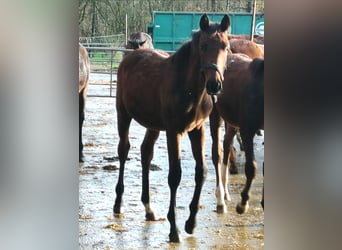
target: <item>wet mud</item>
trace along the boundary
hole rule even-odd
[[[187,136],[183,137],[181,154],[182,178],[177,194],[177,223],[182,239],[182,243],[168,243],[169,223],[166,217],[169,204],[169,188],[167,183],[168,167],[166,140],[165,132],[161,132],[155,146],[155,150],[150,173],[150,184],[151,204],[160,220],[153,222],[146,221],[144,208],[140,200],[142,180],[140,160],[140,145],[143,139],[145,129],[132,120],[129,137],[131,145],[125,170],[125,191],[123,197],[123,215],[115,218],[113,212],[113,205],[115,197],[115,187],[119,172],[118,168],[117,149],[118,140],[116,120],[115,97],[88,97],[86,104],[86,119],[84,123],[84,148],[85,162],[79,164],[79,245],[80,249],[264,249],[264,213],[260,204],[263,180],[262,173],[262,164],[264,156],[263,136],[256,136],[254,141],[255,155],[259,167],[250,191],[249,209],[247,213],[240,215],[236,213],[235,207],[240,198],[240,193],[245,183],[244,168],[244,152],[240,152],[237,142],[235,142],[238,150],[237,158],[239,175],[229,175],[229,189],[232,200],[227,203],[229,211],[225,214],[216,214],[215,179],[215,171],[211,159],[211,140],[209,130],[209,122],[206,120],[206,159],[208,170],[207,178],[203,187],[200,202],[200,207],[197,217],[197,226],[193,235],[187,234],[184,229],[185,222],[189,215],[189,206],[194,190],[195,163],[192,156],[190,142]],[[108,86],[91,84],[88,91],[89,95],[105,94],[109,93]],[[92,75],[91,83],[104,82],[99,77]]]

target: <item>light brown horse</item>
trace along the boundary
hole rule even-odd
[[[90,70],[90,64],[88,54],[86,49],[79,43],[79,162],[83,162],[84,160],[83,149],[82,134],[82,130],[83,124],[85,117],[85,104],[87,93],[87,89],[89,80]]]
[[[116,187],[116,197],[113,209],[114,213],[121,213],[122,196],[124,191],[124,168],[130,146],[128,134],[132,118],[146,128],[146,134],[141,146],[142,182],[142,193],[141,200],[145,207],[146,220],[156,220],[156,216],[150,204],[149,187],[149,168],[153,155],[154,145],[161,131],[166,130],[169,167],[168,182],[170,190],[170,201],[167,217],[170,223],[169,241],[174,242],[180,242],[179,233],[176,223],[176,194],[181,178],[180,144],[183,136],[187,132],[191,142],[193,155],[196,162],[195,173],[195,190],[190,206],[190,215],[185,225],[185,232],[192,234],[196,225],[196,215],[198,211],[200,194],[206,177],[207,168],[205,164],[204,147],[204,122],[211,112],[213,105],[210,95],[215,95],[221,90],[229,45],[227,31],[230,25],[228,14],[224,16],[220,23],[210,23],[207,15],[203,15],[200,20],[200,30],[193,34],[192,40],[185,43],[170,57],[165,56],[154,50],[148,49],[138,49],[125,56],[119,67],[118,74],[116,107],[117,111],[117,124],[119,136],[118,153],[120,164],[119,178]]]
[[[216,173],[216,186],[217,208],[217,213],[223,213],[227,211],[225,201],[230,199],[228,189],[227,162],[233,146],[233,139],[237,129],[239,129],[241,135],[246,157],[245,172],[247,178],[245,187],[241,194],[242,200],[236,207],[237,213],[244,213],[248,207],[249,191],[252,181],[255,177],[257,165],[255,161],[253,146],[253,138],[258,129],[263,129],[264,121],[264,60],[257,58],[253,60],[244,55],[236,54],[228,55],[228,67],[224,74],[225,78],[223,85],[223,91],[217,96],[217,100],[210,116],[210,129],[213,142],[212,147],[212,158]],[[222,152],[220,142],[220,127],[223,120],[226,125],[226,132],[224,138],[224,157],[222,163]]]
[[[228,36],[229,40],[234,39],[238,39],[251,40],[250,37],[250,35],[244,34],[238,34],[240,35],[233,34],[229,34]],[[253,42],[255,42],[255,43],[263,45],[264,43],[264,37],[258,36],[259,35],[254,35],[253,38]]]
[[[242,53],[248,55],[249,57],[253,59],[256,58],[264,58],[264,49],[263,45],[256,44],[255,42],[249,40],[241,39],[230,39],[230,48],[233,53]]]

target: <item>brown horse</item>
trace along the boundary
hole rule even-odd
[[[86,49],[79,43],[79,162],[83,162],[84,160],[83,152],[82,131],[83,124],[85,117],[85,112],[84,112],[87,93],[87,89],[89,80],[90,70],[90,64],[88,54]]]
[[[252,59],[259,58],[264,58],[264,49],[263,45],[258,44],[249,40],[248,41],[249,37],[248,35],[229,35],[230,43],[230,51],[235,54],[237,53],[241,53],[246,55]],[[229,156],[229,161],[230,163],[229,170],[231,174],[237,174],[238,172],[236,161],[236,151],[235,147],[232,147]],[[240,146],[240,150],[243,151],[244,149],[242,143],[242,142],[239,131],[235,127],[237,140],[238,141]],[[227,126],[229,126],[232,131],[234,128],[228,124]],[[260,129],[256,134],[261,135]]]
[[[251,40],[250,37],[250,35],[243,34],[237,35],[233,34],[229,34],[228,36],[229,40],[234,39],[238,39]],[[263,45],[264,43],[264,37],[258,36],[259,35],[254,35],[253,38],[253,42],[255,42],[255,43]]]
[[[113,209],[114,213],[120,213],[122,197],[124,189],[124,168],[130,146],[128,133],[131,120],[134,119],[146,128],[146,134],[141,146],[142,182],[142,193],[141,200],[145,207],[146,220],[157,220],[150,204],[149,189],[149,166],[153,156],[154,145],[161,131],[166,130],[169,167],[168,182],[170,190],[170,201],[167,217],[170,223],[170,231],[169,238],[171,242],[179,242],[180,240],[175,218],[176,214],[176,193],[181,179],[180,144],[183,135],[187,132],[190,139],[194,158],[196,162],[195,173],[195,189],[193,198],[190,204],[190,215],[185,225],[185,232],[192,234],[196,225],[196,215],[198,211],[200,194],[205,180],[207,169],[205,164],[204,147],[204,122],[211,112],[213,105],[210,95],[215,95],[221,90],[229,45],[227,31],[230,25],[228,14],[224,16],[220,23],[210,23],[207,15],[203,15],[200,20],[200,30],[193,34],[192,40],[185,43],[170,57],[165,56],[154,50],[148,49],[142,49],[136,50],[126,56],[121,63],[118,70],[117,95],[116,103],[118,132],[120,138],[118,146],[118,153],[120,164],[119,178],[116,187],[116,197]]]
[[[225,201],[230,199],[227,187],[227,161],[233,146],[233,139],[237,129],[239,129],[241,135],[246,157],[245,172],[247,178],[245,187],[241,194],[242,200],[236,207],[237,213],[242,213],[246,211],[248,207],[248,194],[252,181],[255,176],[257,166],[255,160],[253,146],[253,138],[258,129],[263,129],[264,119],[264,60],[258,58],[253,60],[245,56],[238,54],[228,55],[228,67],[224,75],[223,91],[217,96],[217,100],[210,116],[210,129],[213,142],[212,147],[212,158],[216,173],[216,186],[217,208],[217,213],[223,213],[227,211]],[[224,158],[221,167],[222,153],[220,142],[220,127],[224,119],[226,126],[226,132],[224,138]]]
[[[248,55],[249,57],[253,59],[256,58],[264,58],[264,49],[263,45],[256,44],[255,42],[249,40],[241,39],[230,39],[230,48],[233,53],[242,53]]]

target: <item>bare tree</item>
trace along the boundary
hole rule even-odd
[[[153,15],[153,11],[177,11],[200,12],[224,12],[229,13],[240,12],[251,13],[251,7],[254,0],[173,0],[169,1],[161,0],[147,0],[143,1],[137,0],[126,1],[118,0],[79,0],[79,36],[91,36],[110,35],[114,34],[125,33],[125,15],[128,14],[128,29],[129,33],[137,31],[146,31],[148,23],[152,23]],[[257,0],[257,13],[263,11],[264,5],[264,0]]]

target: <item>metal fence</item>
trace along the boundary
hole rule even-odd
[[[91,77],[95,74],[104,75],[108,76],[108,80],[102,81],[90,81],[89,85],[105,86],[108,87],[108,93],[94,94],[88,94],[88,96],[93,96],[114,97],[114,89],[116,82],[116,76],[118,67],[122,59],[124,52],[133,51],[124,48],[114,47],[107,47],[109,44],[83,43],[83,46],[87,49],[90,59],[91,79],[97,77]]]
[[[125,52],[134,51],[131,49],[125,49],[123,44],[119,46],[115,43],[110,42],[102,43],[93,42],[80,38],[80,42],[87,50],[89,55],[90,63],[90,67],[91,79],[97,79],[99,75],[108,76],[105,80],[91,81],[89,83],[90,87],[87,96],[94,97],[115,97],[116,83],[116,76],[119,65],[121,63],[123,56]],[[93,87],[102,88],[102,91],[89,91],[91,89],[95,89]],[[171,54],[175,51],[165,51]]]
[[[124,51],[129,51],[124,48],[125,44],[126,34],[115,34],[113,35],[104,36],[84,37],[80,37],[79,41],[87,50],[89,55],[90,61],[91,79],[98,79],[94,76],[102,75],[109,76],[105,80],[99,81],[90,81],[88,85],[96,85],[96,87],[100,87],[108,89],[108,92],[97,92],[96,94],[88,92],[88,96],[94,96],[113,97],[115,93],[114,92],[114,86],[116,82],[116,75],[118,67],[122,59]]]

